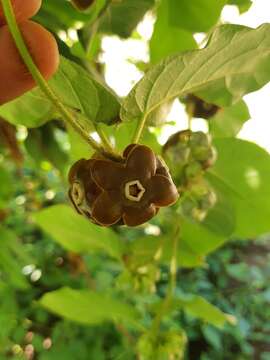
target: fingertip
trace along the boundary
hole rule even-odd
[[[41,6],[41,0],[11,0],[11,1],[16,18],[18,22],[20,22],[28,19],[35,15],[37,13]],[[2,25],[6,23],[1,3],[1,0],[0,2],[0,25]]]
[[[0,65],[0,105],[15,98],[32,89],[36,84],[20,56],[7,26],[0,28]],[[30,21],[26,21],[21,23],[20,24],[20,28],[30,53],[35,63],[44,77],[48,79],[54,74],[57,69],[59,62],[59,55],[56,41],[52,35],[40,25]]]

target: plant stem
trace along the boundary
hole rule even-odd
[[[72,115],[61,102],[55,93],[51,89],[35,64],[26,46],[23,38],[17,23],[10,0],[2,0],[3,9],[5,17],[11,33],[13,37],[18,50],[24,62],[32,76],[37,84],[56,108],[65,121],[95,150],[101,153],[110,158],[115,158],[114,153],[107,153],[99,143],[95,141],[73,117]]]
[[[135,133],[133,138],[132,143],[137,144],[139,142],[142,135],[142,131],[143,132],[146,121],[147,116],[146,115],[139,120],[136,128]]]
[[[176,281],[177,267],[177,253],[179,236],[180,232],[180,228],[178,224],[177,226],[173,240],[173,244],[172,255],[170,266],[170,287],[171,297],[173,297],[176,286]]]
[[[173,243],[172,256],[170,264],[170,281],[166,295],[162,304],[160,310],[153,321],[151,331],[155,340],[159,332],[161,322],[163,317],[166,313],[173,297],[176,285],[177,263],[177,256],[178,240],[180,229],[179,225],[178,225],[175,232],[173,239]]]
[[[94,125],[95,129],[101,140],[106,150],[106,151],[111,152],[115,151],[114,150],[110,142],[105,133],[98,124],[95,123]]]
[[[87,47],[86,54],[86,56],[89,61],[92,60],[91,57],[91,52],[93,48],[95,39],[98,29],[99,25],[99,21],[96,21],[92,26],[91,37],[89,43]]]

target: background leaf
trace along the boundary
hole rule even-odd
[[[128,250],[138,261],[142,263],[146,263],[151,262],[162,244],[162,250],[161,263],[169,264],[172,256],[173,242],[173,237],[163,235],[159,236],[153,236],[149,235],[145,236],[139,237],[133,242],[129,244]],[[182,267],[195,267],[200,266],[204,264],[204,257],[199,253],[191,248],[185,238],[181,237],[177,253],[177,257],[178,265]]]
[[[236,222],[234,236],[245,238],[255,237],[264,233],[268,233],[270,230],[269,215],[270,217],[270,205],[269,201],[270,195],[270,155],[264,150],[255,144],[250,142],[232,138],[226,138],[222,139],[216,139],[214,143],[218,151],[218,160],[212,169],[209,173],[209,180],[214,188],[224,193],[227,198],[234,206],[236,213]]]
[[[247,106],[243,100],[242,100],[237,103],[229,107],[226,107],[217,112],[218,113],[209,120],[209,131],[213,137],[233,137],[237,135],[246,121],[250,120],[250,115]]]
[[[63,150],[60,145],[57,141],[55,135],[54,129],[51,123],[46,124],[40,128],[28,130],[28,135],[24,143],[26,148],[28,152],[38,165],[39,166],[42,161],[47,160],[51,162],[57,169],[64,174],[65,172],[68,161],[68,155]]]
[[[236,5],[238,7],[240,14],[241,14],[249,10],[252,5],[252,1],[250,0],[228,0],[228,5]]]
[[[6,120],[11,123],[15,125],[23,125],[29,128],[33,128],[38,127],[42,125],[53,118],[55,114],[55,111],[50,101],[44,98],[44,96],[39,89],[35,89],[31,91],[26,93],[20,97],[1,106],[0,107],[0,115]]]
[[[135,323],[137,319],[137,314],[133,307],[125,303],[111,297],[109,295],[88,290],[75,290],[66,287],[46,294],[40,299],[40,304],[49,310],[67,319],[84,324],[96,325],[105,321],[123,321],[131,323]]]
[[[105,16],[101,20],[100,25],[100,29],[102,32],[115,34],[121,37],[126,38],[130,36],[132,32],[148,10],[155,4],[155,0],[123,0],[120,2],[112,2],[106,12]]]
[[[76,253],[99,252],[103,252],[107,253],[111,256],[119,258],[122,256],[123,244],[117,235],[110,229],[98,226],[92,223],[75,212],[71,207],[64,205],[56,205],[47,208],[36,213],[34,215],[35,222],[45,231],[52,236],[55,241],[56,241],[68,250]]]
[[[158,8],[157,15],[157,19],[155,23],[154,30],[149,46],[150,48],[150,57],[151,63],[156,63],[165,57],[180,52],[197,48],[197,43],[193,37],[192,33],[179,28],[171,24],[169,20],[169,0],[163,0]]]
[[[12,178],[9,172],[2,166],[0,166],[0,184],[1,182],[0,191],[0,207],[4,206],[7,201],[13,196],[14,192],[14,185],[12,181]]]
[[[208,31],[211,27],[215,25],[219,18],[222,10],[227,1],[228,0],[180,0],[169,0],[170,18],[170,23],[175,26],[178,26],[186,30],[193,32],[204,32]]]
[[[13,287],[23,290],[28,288],[28,283],[25,277],[22,273],[22,267],[32,262],[31,260],[22,244],[18,241],[16,234],[2,226],[0,226],[0,270],[1,276],[7,281],[11,283]]]
[[[178,294],[178,299],[174,301],[174,305],[181,308],[189,314],[200,319],[217,327],[222,328],[226,322],[235,323],[235,318],[231,315],[224,313],[201,296],[192,295],[188,294]]]
[[[222,25],[214,32],[208,45],[205,49],[191,51],[180,55],[169,57],[152,68],[132,90],[122,104],[121,117],[123,121],[128,121],[141,118],[146,116],[162,104],[180,96],[190,93],[195,93],[208,102],[223,106],[227,106],[239,100],[245,94],[257,90],[270,80],[270,25],[266,24],[256,29],[252,29],[237,25]]]

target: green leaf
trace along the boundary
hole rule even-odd
[[[196,50],[168,58],[153,67],[132,90],[122,104],[121,117],[123,121],[127,121],[144,118],[161,105],[177,97],[190,93],[194,93],[208,102],[223,106],[228,106],[238,101],[247,93],[257,90],[270,80],[270,24],[265,24],[256,29],[252,29],[237,25],[222,25],[213,34],[207,47],[200,50]]]
[[[173,245],[173,237],[167,236],[155,236],[147,235],[149,236],[138,237],[135,241],[131,243],[128,250],[134,257],[135,261],[138,261],[143,264],[144,263],[151,262],[162,244],[162,251],[161,262],[166,264],[170,263],[172,257]],[[177,262],[179,266],[184,267],[195,267],[200,266],[204,264],[204,259],[202,255],[192,249],[186,238],[181,237],[181,239],[179,242],[179,247],[177,253]]]
[[[103,323],[105,321],[123,321],[132,324],[136,323],[138,315],[133,307],[106,294],[87,290],[76,290],[66,287],[46,294],[39,300],[40,304],[50,311],[62,317],[82,324],[95,325]]]
[[[215,187],[215,193],[217,197],[217,201],[214,207],[210,209],[206,217],[201,224],[205,227],[211,232],[221,237],[225,237],[225,239],[228,239],[230,235],[234,232],[236,225],[236,211],[234,206],[229,199],[227,195],[227,188],[219,188]],[[218,237],[217,240],[219,242]],[[222,240],[220,244],[221,246]]]
[[[192,32],[206,32],[212,27],[216,24],[220,16],[222,10],[227,1],[228,0],[180,0],[169,0],[170,17],[170,21],[172,25],[177,26]]]
[[[228,5],[236,5],[238,7],[240,14],[241,14],[249,10],[252,5],[252,1],[250,0],[228,0]]]
[[[134,134],[136,127],[136,123],[132,122],[128,123],[120,123],[113,127],[110,127],[102,125],[102,128],[105,132],[109,138],[113,138],[113,141],[117,150],[122,153],[125,148],[130,144],[132,134]],[[141,143],[146,145],[150,147],[157,154],[161,154],[161,146],[158,142],[156,135],[152,133],[149,129],[146,129],[143,134],[141,141]]]
[[[0,272],[4,274],[9,284],[14,287],[23,290],[28,288],[28,284],[25,277],[22,273],[22,267],[32,262],[27,254],[23,245],[19,241],[15,233],[10,230],[0,226]]]
[[[28,130],[28,135],[24,143],[27,150],[30,155],[35,161],[39,166],[41,161],[47,160],[51,162],[60,172],[64,173],[67,165],[68,157],[67,155],[60,146],[56,139],[53,126],[49,123],[37,129]]]
[[[79,111],[94,122],[103,122],[107,124],[111,124],[119,120],[119,113],[120,105],[118,100],[111,90],[90,77],[90,74],[80,66],[73,62],[62,57],[61,58],[61,62],[57,72],[49,82],[52,88],[64,104]]]
[[[214,143],[218,151],[218,158],[216,163],[209,173],[208,178],[214,188],[223,193],[231,203],[235,210],[236,218],[235,230],[232,235],[244,238],[254,238],[261,234],[270,232],[270,225],[269,221],[270,215],[270,155],[264,150],[255,144],[250,142],[232,138],[225,138],[223,139],[216,139]]]
[[[14,185],[12,177],[10,174],[4,167],[0,166],[0,185],[1,183],[0,190],[0,207],[4,205],[6,201],[10,200],[14,192]]]
[[[110,125],[115,122],[119,121],[119,113],[120,105],[118,100],[112,91],[92,78],[87,71],[75,63],[62,57],[60,65],[55,75],[49,80],[49,84],[63,104],[71,108],[75,117],[77,111],[77,121],[81,123],[84,127],[88,126],[92,126],[91,122],[103,122]],[[40,89],[35,89],[14,100],[0,107],[0,115],[8,121],[14,124],[19,124],[28,127],[39,127],[56,116],[56,111],[50,101]],[[85,117],[80,116],[81,114]]]
[[[70,3],[65,0],[43,0],[41,8],[37,15],[33,18],[38,22],[47,28],[56,33],[59,31],[67,30],[74,27],[78,22],[83,23],[89,21],[89,15],[81,12],[78,12]]]
[[[245,102],[241,100],[237,103],[229,107],[224,108],[219,111],[216,115],[209,120],[209,126],[210,132],[213,137],[233,137],[237,135],[246,121],[250,120],[250,115],[247,106]]]
[[[129,37],[138,24],[142,19],[146,12],[154,6],[156,0],[123,0],[119,2],[112,2],[100,22],[100,31],[107,33],[110,33],[118,35],[121,37],[125,38]]]
[[[197,44],[191,33],[182,29],[177,28],[169,23],[169,0],[163,0],[160,5],[158,9],[157,15],[157,19],[154,27],[154,31],[152,37],[150,41],[150,55],[151,63],[155,63],[159,61],[168,55],[172,55],[180,52],[197,48]]]
[[[0,115],[6,120],[11,123],[15,125],[23,125],[29,128],[33,128],[38,127],[42,125],[53,118],[55,114],[54,109],[50,101],[44,98],[44,96],[39,89],[35,89],[30,92],[28,92],[16,99],[1,106],[0,107]]]
[[[35,222],[57,242],[68,250],[77,253],[83,253],[104,252],[113,257],[120,258],[123,250],[123,244],[118,236],[110,229],[98,226],[92,223],[85,218],[75,212],[71,207],[64,205],[55,205],[42,210],[34,214],[33,215]]]
[[[18,310],[16,302],[16,295],[14,291],[10,286],[0,283],[0,310],[1,308],[0,316],[0,345],[1,349],[4,349],[9,340],[17,326],[17,316]]]
[[[210,230],[203,224],[196,223],[192,223],[184,219],[181,224],[181,237],[180,244],[182,240],[187,244],[192,252],[198,256],[205,256],[219,247],[229,238],[224,235],[214,232]],[[179,251],[180,260],[181,262],[181,251]]]
[[[236,323],[236,319],[231,315],[224,313],[216,307],[203,298],[203,297],[190,294],[177,294],[177,298],[174,302],[174,306],[182,309],[189,314],[202,320],[217,327],[222,328],[225,324],[227,322],[234,324]]]
[[[68,133],[70,145],[70,159],[72,163],[82,158],[87,159],[91,158],[94,152],[90,146],[89,145],[84,139],[82,139],[80,135],[76,132],[69,125],[68,127]]]

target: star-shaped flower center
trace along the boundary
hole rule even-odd
[[[145,189],[142,185],[139,180],[133,180],[135,181],[130,181],[125,184],[125,195],[128,200],[139,202],[142,198],[143,194],[145,193]]]

